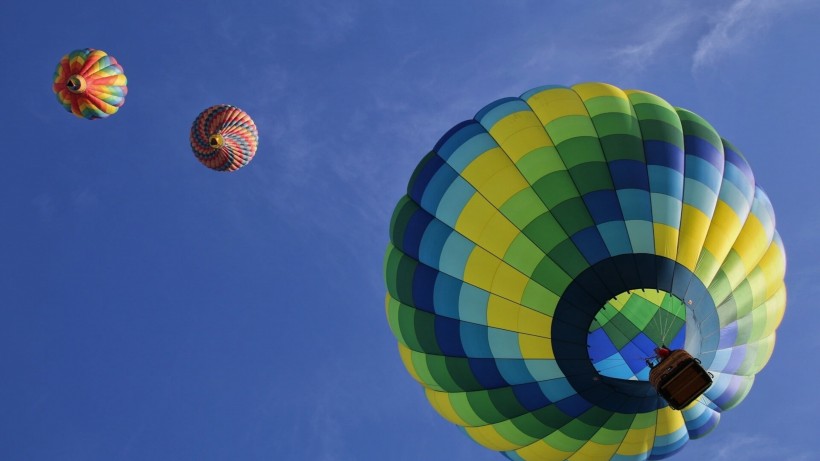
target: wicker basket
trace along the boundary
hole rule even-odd
[[[650,371],[649,381],[658,392],[669,404],[674,409],[683,409],[705,392],[710,386],[712,382],[712,376],[700,365],[700,361],[693,357],[684,350],[680,349],[673,352]]]

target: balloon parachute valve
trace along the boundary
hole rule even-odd
[[[87,83],[84,77],[80,75],[72,75],[66,83],[66,86],[69,91],[75,94],[81,94],[86,91]]]
[[[224,139],[222,135],[218,133],[211,135],[209,139],[209,144],[212,148],[216,149],[221,148],[224,144]]]

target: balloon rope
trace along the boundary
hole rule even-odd
[[[659,316],[663,321],[661,329],[661,345],[666,347],[666,334],[669,329],[669,325],[671,322],[669,318],[669,311],[664,308],[667,303],[668,295],[664,294],[659,307],[658,311],[660,315]]]
[[[671,309],[667,310],[669,321],[664,335],[665,339],[671,339],[669,337],[672,332],[672,329],[676,322],[677,317],[676,313],[677,309],[677,304],[671,295],[664,297],[670,301],[666,304],[671,304],[670,308]]]
[[[657,328],[658,332],[662,335],[663,328],[662,319],[662,309],[659,308],[656,314],[657,315],[654,315],[652,320],[653,326]],[[662,344],[656,344],[656,346],[660,346]]]
[[[624,362],[620,362],[609,366],[604,368],[598,369],[598,367],[595,367],[597,372],[599,373],[613,369],[621,367],[625,367],[631,371],[631,370],[628,365]]]
[[[602,329],[605,323],[611,323],[618,332],[619,332],[632,343],[634,338],[630,338],[630,336],[627,331],[618,326],[618,323],[612,321],[615,315],[620,315],[620,310],[611,305],[611,309],[601,309],[598,313],[605,312],[607,316],[606,322],[600,322]],[[614,311],[612,317],[609,317],[609,311]],[[637,327],[633,322],[633,325],[639,330],[643,330]],[[653,352],[643,350],[644,353],[648,353]],[[609,303],[610,300],[606,302]],[[634,344],[637,346],[637,344],[633,343]]]
[[[698,327],[700,327],[700,323],[695,317],[695,312],[694,301],[691,299],[682,299],[684,306],[683,305],[684,311],[684,328],[686,328],[686,323],[689,311],[686,309],[691,309],[693,323]],[[698,277],[704,258],[704,253],[705,249],[702,249],[699,255],[693,272],[693,276],[690,277],[684,294],[689,293],[693,280]],[[702,300],[702,296],[698,299],[698,303]]]
[[[680,300],[680,304],[673,301],[673,309],[671,312],[671,320],[668,333],[670,334],[672,333],[672,329],[675,325],[680,317],[678,314],[681,313],[684,317],[684,324],[685,322],[685,304],[683,300]],[[673,297],[670,295],[670,299]]]

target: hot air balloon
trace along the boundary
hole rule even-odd
[[[785,255],[769,199],[756,183],[747,159],[703,118],[644,91],[626,90],[598,82],[567,87],[545,86],[488,104],[473,118],[450,129],[418,165],[393,213],[385,262],[387,318],[406,369],[423,386],[430,404],[447,420],[461,427],[473,440],[514,460],[638,460],[667,458],[682,449],[686,441],[707,435],[717,424],[722,413],[741,403],[774,350],[775,332],[786,310]],[[662,393],[663,380],[651,375],[659,367],[664,374],[684,359],[708,373],[705,393],[676,410]],[[668,347],[673,354],[656,363],[654,348]]]
[[[248,114],[236,107],[222,104],[210,107],[199,114],[193,124],[190,134],[190,141],[194,154],[200,162],[209,168],[218,171],[234,171],[248,164],[254,156],[258,145],[258,132],[255,124]]]
[[[53,90],[59,102],[69,111],[78,117],[88,119],[105,118],[115,113],[124,103],[127,92],[127,80],[122,68],[115,59],[104,51],[87,48],[73,51],[62,58],[55,71],[53,82]]]

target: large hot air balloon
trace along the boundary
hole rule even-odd
[[[115,113],[124,103],[127,92],[127,80],[122,68],[114,58],[103,51],[85,48],[73,51],[62,58],[55,71],[53,82],[53,90],[58,100],[68,111],[81,118],[90,119],[105,118]]]
[[[546,86],[488,104],[474,118],[452,127],[420,162],[393,214],[385,263],[387,316],[406,369],[425,389],[430,404],[447,420],[462,427],[473,440],[514,460],[659,460],[678,452],[690,438],[702,437],[715,427],[722,412],[740,404],[771,355],[786,303],[785,256],[769,198],[756,184],[747,160],[704,119],[646,92],[620,89],[600,82],[570,87]],[[676,352],[707,373],[706,392],[676,411],[656,380],[649,383],[659,346],[674,351],[658,365],[666,372]]]
[[[244,166],[250,162],[255,154],[258,144],[258,132],[255,124],[248,114],[236,107],[222,104],[210,107],[199,114],[192,126],[190,134],[190,141],[194,154],[200,162],[209,168],[219,171],[234,171]]]

